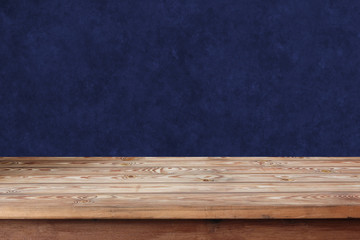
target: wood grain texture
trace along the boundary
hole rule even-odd
[[[216,219],[220,218],[233,219],[288,218],[360,218],[360,158],[291,158],[227,157],[138,157],[131,158],[115,157],[96,157],[92,158],[78,157],[2,157],[0,161],[0,219],[89,219],[93,218],[116,219]]]
[[[71,240],[75,239],[98,240],[130,239],[135,240],[215,240],[219,239],[224,240],[322,240],[356,240],[360,239],[360,219],[337,219],[335,220],[0,220],[0,239],[5,240],[46,240],[50,239],[57,240]]]

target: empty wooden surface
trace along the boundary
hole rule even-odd
[[[98,240],[130,239],[135,240],[217,240],[317,240],[360,240],[360,219],[334,219],[332,220],[0,220],[0,239],[5,240],[46,240],[50,239],[55,240],[71,240],[75,239]]]
[[[57,157],[2,157],[0,161],[0,219],[89,219],[93,218],[116,219],[217,219],[304,218],[360,218],[360,158],[309,158],[199,157],[190,158],[178,157],[137,157],[131,158],[97,157],[91,158]]]

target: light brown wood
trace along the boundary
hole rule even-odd
[[[11,171],[11,175],[24,175],[24,171],[28,175],[45,175],[50,173],[52,175],[60,175],[64,174],[69,175],[88,174],[92,175],[103,174],[136,174],[138,175],[151,173],[156,174],[191,174],[195,175],[212,174],[224,174],[222,173],[230,174],[265,173],[288,174],[305,173],[309,174],[314,173],[345,173],[360,174],[360,167],[326,167],[322,166],[312,167],[272,167],[260,168],[256,166],[252,167],[235,167],[229,166],[225,167],[214,166],[210,168],[202,167],[186,167],[182,166],[172,167],[134,167],[136,166],[129,167],[125,166],[119,167],[88,167],[83,168],[75,167],[62,167],[60,166],[55,168],[43,167],[0,167],[2,172]]]
[[[360,219],[343,219],[341,220],[0,220],[0,239],[5,240],[46,240],[50,239],[55,240],[101,240],[114,240],[119,239],[144,240],[219,240],[290,240],[356,240],[360,239]]]
[[[56,158],[41,158],[37,159],[29,158],[5,158],[1,160],[0,165],[2,167],[25,167],[29,166],[34,167],[79,167],[83,166],[88,167],[118,167],[131,166],[135,167],[148,166],[155,167],[202,166],[211,167],[218,166],[227,167],[250,166],[266,166],[279,167],[283,166],[290,167],[308,167],[319,166],[338,167],[359,166],[360,162],[360,158],[341,159],[321,158],[315,158],[315,160],[298,158],[239,158],[193,158],[148,158],[144,157],[142,158],[121,158],[117,159],[109,158],[96,159],[86,158],[59,158],[57,161]]]
[[[193,183],[183,183],[176,182],[167,184],[157,183],[149,183],[145,184],[139,183],[116,184],[118,183],[100,184],[61,184],[47,183],[35,184],[31,183],[17,184],[0,184],[0,193],[3,194],[10,193],[19,195],[30,194],[87,194],[95,193],[97,194],[106,193],[110,194],[115,193],[142,193],[146,194],[157,193],[168,193],[168,194],[189,192],[198,194],[211,192],[222,193],[257,193],[272,192],[289,193],[306,192],[310,193],[331,192],[358,192],[360,188],[360,183],[348,182],[338,183],[330,182],[326,183],[322,182],[316,183],[316,187],[310,188],[308,183],[288,182],[264,183],[250,183],[246,182],[242,183],[237,183],[233,182],[229,183],[219,182],[213,182],[211,185],[205,182]]]
[[[92,218],[117,219],[215,219],[219,218],[236,219],[284,218],[360,218],[360,158],[286,158],[232,157],[176,157],[136,157],[132,158],[112,157],[77,158],[73,157],[2,157],[0,161],[0,219],[87,219]]]
[[[100,175],[86,174],[70,175],[64,174],[50,175],[52,174],[44,175],[9,175],[7,172],[7,175],[0,173],[0,183],[9,183],[13,184],[28,183],[40,184],[43,183],[75,184],[98,183],[108,184],[109,183],[140,183],[144,184],[154,182],[165,184],[172,183],[182,183],[217,182],[221,182],[228,183],[233,182],[237,183],[248,182],[260,183],[269,182],[301,182],[308,183],[308,187],[316,185],[310,183],[325,182],[333,182],[341,184],[343,182],[358,182],[360,178],[360,174],[280,174],[216,174],[218,175],[211,174],[195,175],[173,174],[140,175],[128,174],[104,174]]]

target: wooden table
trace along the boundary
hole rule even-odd
[[[243,157],[135,157],[131,158],[115,157],[2,157],[0,161],[0,219],[0,239],[208,239],[360,239],[360,158],[293,158]]]

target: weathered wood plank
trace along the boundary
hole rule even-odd
[[[215,174],[250,174],[273,173],[290,174],[307,173],[326,174],[330,173],[337,174],[343,173],[360,174],[360,167],[356,166],[340,167],[325,166],[309,167],[304,166],[302,167],[265,167],[261,166],[249,167],[235,167],[231,166],[223,167],[219,166],[197,167],[185,167],[181,166],[167,167],[126,167],[128,166],[120,167],[89,167],[85,166],[81,168],[79,167],[74,168],[72,167],[55,167],[51,168],[47,167],[7,167],[0,168],[0,175],[49,175],[47,174],[56,175],[79,175],[79,173],[86,175],[109,174],[182,174],[187,175],[192,174],[192,175]]]
[[[219,157],[179,158],[168,157],[156,158],[139,157],[133,158],[75,158],[71,157],[31,158],[0,158],[0,218],[97,218],[205,218],[335,218],[360,217],[360,158],[223,158]]]
[[[174,206],[172,207],[189,206],[199,208],[210,206],[214,207],[218,206],[223,207],[229,206],[233,207],[238,206],[260,206],[258,205],[278,206],[337,206],[341,204],[348,205],[356,205],[360,204],[360,192],[321,192],[317,193],[309,192],[253,192],[250,194],[247,192],[241,193],[207,192],[206,194],[198,193],[154,193],[150,194],[146,193],[91,193],[75,194],[71,193],[51,194],[1,194],[0,197],[1,204],[0,209],[9,204],[15,206],[17,203],[38,204],[42,207],[46,206],[41,204],[71,204],[71,206],[82,206],[82,204],[87,204],[87,206],[118,206],[122,205],[128,208],[133,207],[140,207],[144,206],[149,207]],[[80,200],[87,200],[83,202]]]
[[[153,167],[164,167],[179,166],[188,167],[211,166],[233,167],[236,166],[260,166],[265,167],[269,166],[274,167],[279,167],[283,166],[292,167],[296,166],[299,167],[314,167],[318,166],[341,167],[346,167],[359,166],[360,162],[360,159],[347,159],[343,160],[323,159],[319,159],[315,161],[296,159],[285,160],[281,159],[277,160],[246,159],[242,160],[222,159],[215,159],[209,158],[209,159],[189,161],[190,160],[182,161],[181,159],[177,160],[167,160],[160,158],[156,159],[150,158],[151,159],[127,160],[108,160],[107,158],[97,161],[88,159],[84,160],[69,159],[54,160],[38,159],[32,160],[18,159],[0,160],[0,167],[45,167],[51,168],[58,167],[114,167],[133,166],[144,167],[148,166]]]
[[[138,183],[157,182],[166,184],[172,182],[225,182],[223,183],[232,182],[260,182],[258,183],[267,182],[307,182],[311,183],[320,182],[358,182],[360,179],[360,174],[274,174],[269,173],[265,174],[234,174],[202,175],[186,175],[178,174],[164,175],[166,174],[158,175],[149,175],[116,174],[91,175],[93,174],[83,175],[22,175],[0,175],[0,183],[10,183],[14,184],[19,183],[74,183],[78,184],[89,183],[118,183],[127,182]]]
[[[265,239],[270,240],[321,240],[327,239],[336,240],[356,240],[360,239],[360,219],[345,219],[337,220],[332,220],[214,220],[107,220],[0,220],[0,239],[7,240],[21,240],[25,239],[34,240],[67,240],[80,239],[93,240],[133,239],[162,240],[213,240],[217,239],[226,240],[261,240]]]
[[[282,193],[236,193],[178,194],[144,194],[140,193],[136,194],[64,194],[58,195],[54,194],[20,195],[0,195],[0,219],[25,218],[129,218],[133,219],[154,218],[266,218],[309,218],[317,217],[332,218],[360,217],[360,193],[356,192],[325,193]]]
[[[203,193],[241,193],[264,192],[287,192],[291,193],[302,192],[357,192],[360,188],[360,182],[355,182],[351,183],[345,182],[340,184],[338,183],[325,183],[321,182],[310,188],[308,183],[291,183],[287,182],[277,183],[201,183],[170,183],[166,184],[160,183],[136,183],[102,184],[66,184],[62,183],[58,184],[33,184],[29,183],[17,184],[0,184],[0,194],[51,194],[72,193],[76,194],[83,193],[147,193]]]
[[[36,204],[22,204],[14,206],[1,206],[1,212],[0,219],[306,219],[325,218],[329,219],[342,218],[359,218],[360,207],[358,205],[340,206],[305,206],[301,207],[287,206],[269,206],[265,207],[257,206],[246,206],[242,208],[239,207],[235,209],[231,206],[223,207],[202,207],[200,210],[193,207],[168,207],[150,208],[146,207],[138,208],[127,208],[126,205],[89,207],[85,205],[77,207],[69,207],[67,204],[63,209],[57,204],[40,206],[43,202]],[[88,201],[84,198],[83,202]]]

